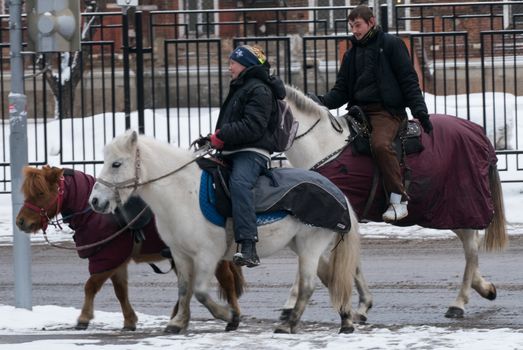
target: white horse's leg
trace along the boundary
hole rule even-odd
[[[300,276],[298,286],[298,296],[294,307],[287,320],[283,321],[275,330],[275,333],[295,333],[297,326],[314,290],[315,285],[314,283],[315,271],[317,267],[318,256],[314,257],[313,254],[306,256],[299,256],[299,274]]]
[[[223,320],[229,323],[233,320],[234,317],[238,317],[229,306],[220,305],[213,300],[209,294],[209,288],[210,282],[214,274],[218,259],[210,261],[197,256],[194,265],[194,294],[197,300],[207,308],[215,318]]]
[[[193,289],[190,278],[192,267],[192,262],[188,259],[175,254],[173,249],[171,247],[171,250],[175,264],[177,268],[178,286],[178,306],[176,314],[169,322],[164,331],[167,333],[178,334],[186,330],[188,326],[190,318],[190,301],[193,293]]]
[[[353,312],[352,318],[354,322],[362,323],[362,324],[366,322],[368,318],[368,311],[373,307],[373,297],[361,269],[361,261],[356,269],[354,276],[354,281],[358,292],[359,298],[358,309]],[[290,290],[290,294],[282,309],[280,316],[280,321],[287,321],[296,303],[298,297],[299,283],[299,273],[297,273],[295,281]],[[324,286],[328,288],[328,275],[329,269],[328,262],[328,258],[323,254],[320,258],[317,271],[317,275]]]
[[[466,261],[465,270],[461,287],[458,296],[454,302],[449,308],[445,315],[447,318],[462,318],[464,315],[464,306],[468,303],[471,289],[472,288],[478,292],[481,296],[490,300],[494,300],[496,297],[496,289],[493,284],[484,280],[479,271],[479,261],[478,257],[479,243],[479,236],[477,230],[469,229],[463,229],[459,230],[453,230],[462,242]]]
[[[296,304],[298,298],[299,284],[299,272],[297,272],[296,275],[295,280],[290,290],[290,292],[289,296],[282,309],[282,311],[279,317],[280,321],[288,321],[288,320],[293,309]]]
[[[359,297],[358,309],[354,312],[353,317],[354,322],[365,323],[368,317],[368,310],[372,309],[373,303],[373,297],[371,293],[367,283],[361,270],[361,260],[355,270],[354,280],[355,284]]]
[[[295,333],[297,326],[315,288],[315,277],[318,267],[320,257],[327,248],[333,237],[333,233],[324,229],[313,229],[308,232],[299,232],[297,236],[287,245],[298,254],[298,275],[296,283],[298,290],[295,304],[288,318],[281,323],[275,330],[276,333]],[[305,230],[311,228],[301,228]]]

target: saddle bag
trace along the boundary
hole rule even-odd
[[[143,242],[146,238],[144,233],[142,230],[150,221],[154,215],[152,211],[140,197],[136,196],[131,196],[123,206],[117,207],[114,213],[115,219],[121,228],[129,225],[128,229],[131,231],[136,242]],[[132,222],[132,224],[128,224]]]
[[[352,106],[344,117],[346,119],[350,133],[348,140],[355,154],[372,155],[370,143],[370,137],[372,129],[370,123],[361,108],[357,106]],[[396,151],[400,158],[404,151],[407,154],[417,153],[421,152],[424,148],[421,142],[421,126],[416,122],[409,119],[400,129],[393,143],[393,147]]]
[[[230,173],[229,166],[220,159],[216,158],[203,158],[203,157],[196,160],[196,162],[202,170],[207,171],[213,178],[215,194],[216,194],[216,201],[215,206],[219,214],[225,217],[232,217],[232,207],[229,189],[229,181]]]

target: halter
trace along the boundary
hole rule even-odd
[[[56,198],[45,208],[43,207],[39,207],[33,204],[28,201],[24,201],[23,208],[39,213],[40,217],[40,223],[44,234],[51,219],[49,218],[48,211],[56,205],[56,213],[60,212],[62,206],[64,190],[64,178],[62,175],[59,179]],[[56,222],[56,225],[61,229],[60,223]]]

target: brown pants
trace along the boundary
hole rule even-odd
[[[403,119],[401,116],[391,114],[380,106],[375,106],[371,105],[362,107],[372,127],[372,130],[370,139],[372,152],[378,168],[382,175],[385,188],[390,193],[405,194],[402,178],[400,165],[395,151],[392,145]]]

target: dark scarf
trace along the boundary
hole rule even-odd
[[[360,46],[365,47],[372,39],[376,37],[377,33],[379,32],[381,28],[377,25],[375,25],[366,33],[364,37],[359,40],[355,39],[352,41],[356,46]]]

